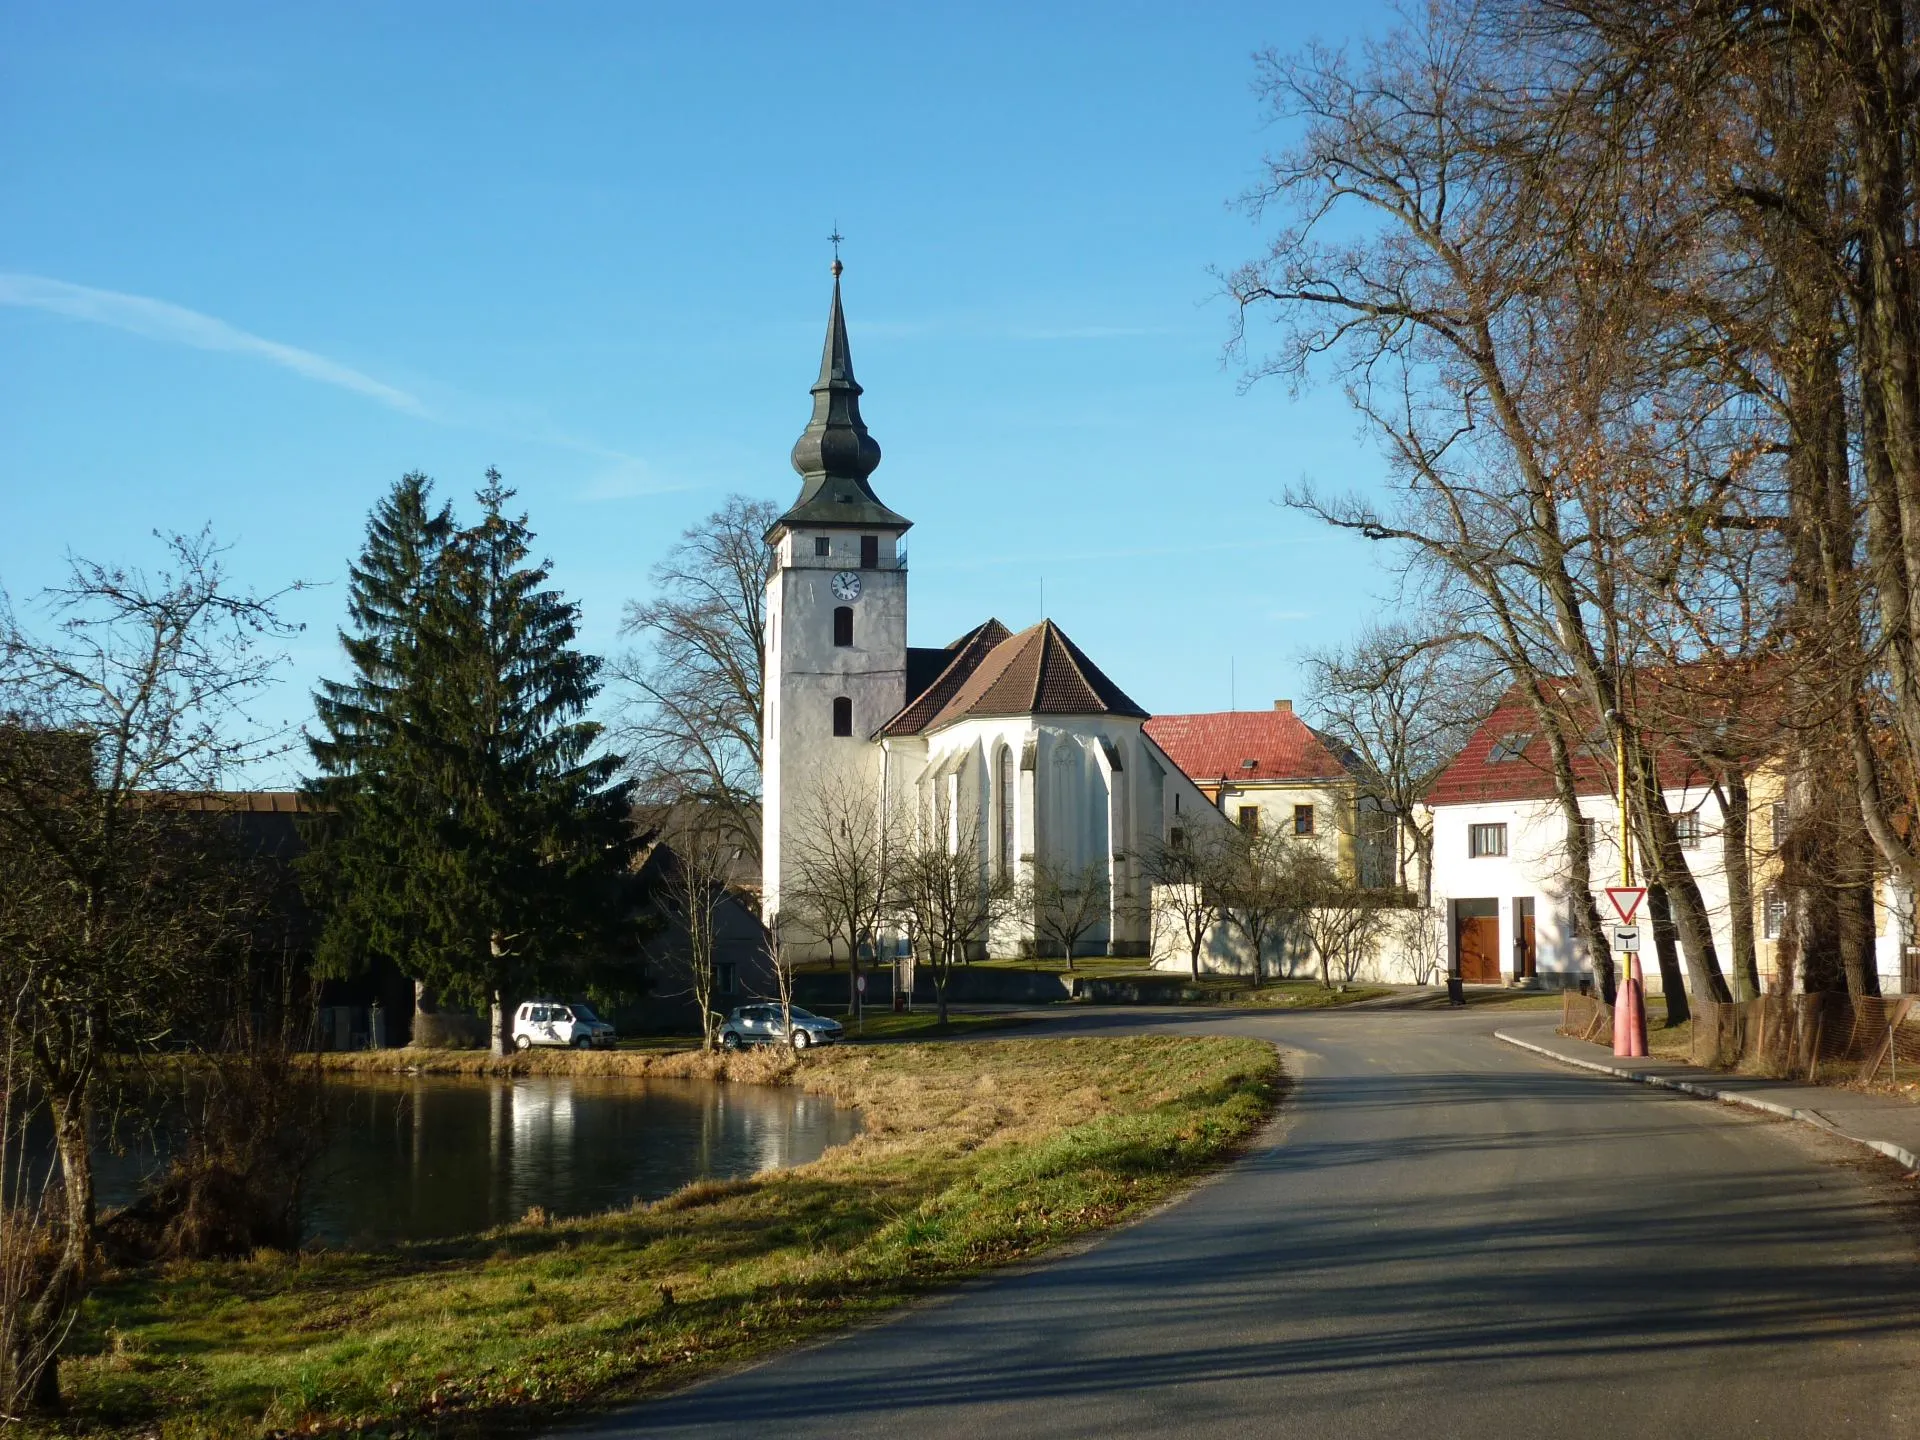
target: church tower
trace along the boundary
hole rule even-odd
[[[768,919],[779,913],[782,887],[829,799],[870,797],[878,823],[881,749],[874,736],[906,704],[906,568],[900,540],[912,523],[880,502],[869,482],[882,454],[861,418],[840,292],[841,264],[836,257],[830,314],[811,417],[790,456],[803,481],[797,501],[766,533],[776,561],[767,596],[763,754],[763,907]]]

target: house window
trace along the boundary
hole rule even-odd
[[[1770,808],[1770,826],[1773,847],[1777,850],[1783,847],[1788,836],[1790,825],[1787,803],[1782,801],[1773,803]]]
[[[1698,810],[1692,810],[1674,816],[1675,832],[1678,843],[1682,849],[1691,850],[1700,848],[1702,832],[1701,820]]]
[[[860,543],[860,567],[864,569],[877,568],[879,563],[878,536],[861,536]]]
[[[1297,836],[1312,836],[1315,832],[1315,811],[1312,804],[1294,805],[1293,812],[1293,833]]]
[[[853,734],[852,715],[852,701],[846,697],[838,697],[833,700],[833,734],[837,737],[849,737]]]
[[[847,648],[854,644],[854,612],[850,606],[839,606],[833,610],[833,642],[836,647]]]
[[[1512,762],[1521,759],[1534,737],[1533,732],[1514,732],[1499,737],[1488,751],[1487,762],[1491,764]]]
[[[1584,847],[1586,854],[1591,858],[1610,837],[1605,822],[1594,816],[1581,816],[1578,821],[1578,840]]]
[[[1507,825],[1503,823],[1485,823],[1469,825],[1469,858],[1501,857],[1507,855]]]
[[[1765,940],[1778,941],[1784,932],[1786,917],[1786,900],[1780,889],[1770,887],[1764,892],[1762,933]]]
[[[715,965],[714,980],[715,993],[721,995],[731,995],[735,993],[737,978],[737,968],[735,962],[720,962]]]
[[[826,536],[819,536],[814,538],[814,554],[818,557],[824,557],[830,555],[830,539]]]
[[[1253,805],[1241,805],[1237,812],[1237,822],[1241,830],[1249,836],[1257,835],[1259,830],[1259,808]]]
[[[1176,852],[1184,852],[1187,847],[1187,834],[1184,828],[1179,826],[1175,826],[1170,828],[1169,837],[1169,849]]]

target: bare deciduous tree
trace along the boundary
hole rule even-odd
[[[1428,899],[1431,891],[1432,821],[1422,804],[1427,790],[1499,700],[1507,680],[1485,648],[1451,627],[1429,624],[1419,628],[1393,622],[1369,627],[1342,650],[1322,650],[1306,657],[1314,722],[1356,757],[1358,796],[1379,806],[1394,824],[1395,884]]]
[[[91,1280],[97,1216],[92,1157],[98,1098],[112,1057],[144,1053],[191,1035],[220,996],[220,983],[244,962],[252,904],[232,835],[190,803],[269,750],[248,709],[282,658],[261,645],[285,635],[271,600],[236,591],[222,568],[220,548],[207,533],[169,541],[169,567],[154,575],[74,560],[67,583],[45,595],[49,633],[36,634],[0,607],[0,874],[0,1021],[9,1027],[8,1046],[51,1118],[59,1176],[52,1252],[23,1307],[6,1321],[16,1347],[6,1371],[21,1392],[0,1397],[7,1411],[58,1402],[50,1340],[62,1334]]]
[[[714,1010],[720,916],[730,900],[728,885],[738,865],[741,842],[730,815],[698,805],[681,807],[671,834],[660,840],[659,897],[669,928],[653,942],[657,952],[672,959],[663,969],[683,984],[682,992],[691,998],[699,1015],[703,1049],[713,1049],[720,1018]]]
[[[1142,858],[1143,877],[1148,881],[1150,901],[1157,918],[1165,917],[1188,952],[1192,977],[1200,976],[1199,957],[1210,935],[1223,918],[1224,898],[1221,886],[1222,855],[1229,838],[1224,823],[1210,823],[1176,831],[1165,840],[1149,846]]]
[[[1064,957],[1068,971],[1074,970],[1074,958],[1086,937],[1110,921],[1112,892],[1107,866],[1097,861],[1081,868],[1066,866],[1036,857],[1015,889],[1014,904],[1023,918],[1031,915],[1038,955]]]
[[[765,601],[775,557],[764,536],[780,512],[772,503],[734,494],[718,510],[684,532],[675,547],[652,571],[653,599],[628,603],[622,630],[640,646],[617,662],[614,671],[628,693],[620,728],[621,743],[629,753],[643,801],[666,804],[692,798],[721,809],[756,857],[760,846],[758,810],[764,697]]]
[[[890,869],[890,910],[906,920],[916,947],[916,961],[924,961],[933,979],[939,1025],[948,1022],[947,985],[954,966],[964,961],[974,947],[984,944],[1011,891],[1007,881],[991,872],[976,823],[951,818],[943,806],[935,806],[914,835],[904,839]]]
[[[826,947],[831,961],[843,944],[849,959],[849,1007],[858,1007],[863,946],[870,947],[880,928],[893,890],[893,867],[900,851],[899,818],[881,807],[877,791],[857,776],[835,772],[819,779],[794,806],[785,859],[788,867],[778,896],[781,918],[791,928],[801,928]]]
[[[1326,860],[1312,841],[1265,829],[1249,832],[1236,828],[1220,848],[1214,883],[1224,920],[1242,933],[1253,954],[1256,984],[1264,983],[1266,953],[1272,940],[1284,944],[1314,904]]]

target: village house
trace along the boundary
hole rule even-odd
[[[1159,715],[1147,721],[1144,729],[1222,816],[1248,833],[1278,833],[1316,845],[1348,875],[1369,886],[1391,883],[1393,858],[1390,817],[1361,796],[1351,765],[1338,744],[1307,726],[1284,698],[1268,710]]]
[[[1594,892],[1622,883],[1614,751],[1603,726],[1595,725],[1570,754],[1582,823],[1572,831],[1556,797],[1547,742],[1524,695],[1511,691],[1432,786],[1426,799],[1433,818],[1433,903],[1444,919],[1449,971],[1470,983],[1532,983],[1565,988],[1592,979],[1592,964],[1578,933],[1569,881],[1569,845],[1584,845]],[[1709,775],[1671,746],[1659,758],[1664,801],[1676,820],[1680,843],[1703,898],[1723,971],[1733,950],[1722,796]],[[1784,904],[1778,885],[1778,842],[1790,825],[1777,768],[1762,762],[1749,781],[1747,861],[1752,877],[1757,968],[1764,986],[1778,968]],[[1875,888],[1876,961],[1883,991],[1901,990],[1903,943],[1911,901],[1883,880]],[[1642,964],[1650,990],[1661,986],[1645,909],[1637,916],[1644,937]],[[1603,923],[1615,919],[1601,898]]]

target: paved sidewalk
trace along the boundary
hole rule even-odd
[[[1557,1017],[1510,1021],[1494,1032],[1498,1040],[1563,1063],[1623,1079],[1741,1105],[1812,1124],[1895,1160],[1910,1170],[1920,1170],[1920,1105],[1839,1088],[1710,1071],[1664,1057],[1618,1059],[1606,1047],[1556,1035]]]

